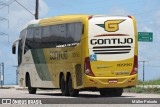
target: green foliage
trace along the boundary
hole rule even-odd
[[[152,80],[146,81],[145,80],[144,85],[160,85],[160,79],[156,79],[158,80]],[[143,81],[139,80],[138,81],[138,85],[142,85],[143,83]]]
[[[160,94],[160,89],[158,88],[148,88],[138,87],[135,87],[131,88],[127,88],[123,91],[128,92],[139,93],[143,93],[152,94],[150,93],[156,94]]]

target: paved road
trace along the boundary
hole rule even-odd
[[[75,98],[73,97],[62,96],[60,90],[39,90],[38,89],[37,94],[28,94],[28,93],[27,89],[23,90],[18,90],[14,88],[10,88],[12,89],[0,89],[0,98]],[[124,94],[120,97],[118,98],[160,98],[160,94],[145,94],[129,93],[122,93]],[[80,92],[79,98],[99,98],[101,97],[99,93],[100,92],[95,92],[83,91],[85,92]]]
[[[62,96],[60,90],[39,90],[38,89],[37,94],[28,94],[28,93],[27,89],[23,90],[19,89],[11,88],[9,89],[0,89],[0,98],[74,98],[72,97]],[[160,98],[160,94],[145,94],[129,93],[123,93],[122,98]],[[79,97],[82,98],[90,98],[101,97],[99,93],[100,92],[95,92],[83,91],[85,92],[80,92],[80,93]]]
[[[111,102],[111,105],[109,106],[114,107],[118,106],[121,107],[133,107],[133,105],[137,107],[142,107],[142,106],[142,104],[139,105],[135,104],[130,105],[124,104],[114,104],[114,101],[115,100],[123,100],[124,98],[128,100],[130,98],[160,98],[160,94],[146,94],[128,93],[122,93],[124,94],[116,99],[112,98],[114,97],[101,97],[99,93],[100,92],[90,92],[84,91],[86,92],[80,92],[80,94],[78,98],[77,99],[74,97],[70,97],[62,96],[60,90],[48,90],[50,91],[39,90],[38,89],[37,94],[28,94],[28,91],[26,90],[17,90],[14,88],[10,88],[12,89],[0,89],[0,98],[55,98],[50,100],[56,102],[54,106],[63,107],[72,107],[70,106],[76,107],[80,107],[84,106],[89,107],[95,107],[99,106],[106,107],[107,104],[104,104],[96,105],[99,104],[99,103],[107,100]],[[143,105],[144,107],[148,107],[152,106],[155,107],[159,107],[159,105],[151,104],[145,104]],[[74,103],[80,101],[78,102],[83,102],[90,101],[83,105],[80,103],[76,104]],[[69,101],[74,104],[66,104],[67,101]],[[17,105],[13,105],[9,107],[17,107]],[[62,102],[63,100],[64,104],[59,103],[57,104],[57,102]],[[3,105],[2,107],[8,107],[8,105]],[[23,107],[28,107],[28,105],[23,105]],[[45,107],[49,107],[49,105],[45,105]],[[57,105],[59,104],[61,104],[62,105]],[[42,107],[43,106],[38,106],[40,107]],[[33,106],[36,107],[38,107],[37,106]],[[1,105],[0,106],[1,107]]]

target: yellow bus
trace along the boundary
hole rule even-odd
[[[138,66],[138,48],[137,37],[136,24],[135,20],[133,16],[118,16],[96,15],[65,15],[63,16],[59,16],[37,20],[32,21],[28,23],[26,27],[22,30],[18,39],[13,43],[12,51],[15,55],[16,51],[16,44],[18,41],[18,71],[19,85],[24,87],[27,86],[30,94],[35,94],[37,89],[49,89],[60,88],[62,95],[77,96],[80,91],[88,90],[93,91],[99,91],[101,96],[121,96],[123,92],[123,88],[132,87],[137,84]]]

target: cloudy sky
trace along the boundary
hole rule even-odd
[[[136,21],[137,21],[137,30],[138,30],[138,32],[153,32],[153,42],[139,42],[139,61],[141,61],[143,60],[147,62],[145,63],[145,78],[147,80],[160,78],[160,30],[159,29],[160,28],[160,21],[159,18],[160,18],[160,7],[159,8],[160,0],[40,0],[40,18],[50,17],[64,14],[106,14],[106,15],[133,15],[136,18]],[[0,0],[0,4],[2,4],[4,1],[6,4],[9,4],[9,12],[8,12],[8,7],[7,6],[5,8],[4,5],[0,5],[0,19],[2,19],[3,16],[5,19],[8,19],[8,20],[0,20],[0,34],[2,34],[2,32],[6,34],[9,34],[9,42],[8,42],[8,36],[7,35],[0,35],[0,62],[4,62],[5,63],[5,84],[15,84],[16,81],[16,74],[15,73],[16,68],[14,66],[16,66],[17,65],[17,55],[12,55],[12,53],[11,53],[11,46],[14,40],[18,37],[20,31],[27,22],[34,19],[34,16],[31,13],[33,13],[34,14],[34,9],[35,9],[35,0],[16,0],[28,9],[31,13],[27,11],[16,2],[14,0]],[[139,63],[139,79],[141,79],[142,80],[142,63]],[[9,21],[9,26],[8,26],[8,21]]]

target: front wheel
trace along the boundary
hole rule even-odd
[[[36,94],[37,88],[33,88],[31,85],[30,76],[28,76],[27,81],[28,90],[29,94]]]
[[[79,95],[79,90],[75,89],[73,89],[73,86],[71,85],[73,85],[71,76],[69,76],[68,81],[68,85],[69,95],[73,97],[74,97]]]

